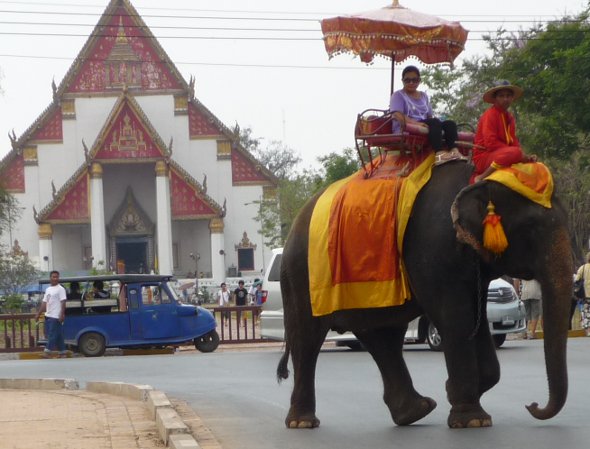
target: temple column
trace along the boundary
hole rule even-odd
[[[101,164],[97,163],[92,163],[90,170],[90,192],[91,214],[91,234],[92,256],[92,267],[97,268],[108,269],[108,264],[106,258],[106,233],[104,209],[104,202],[103,183],[102,178],[103,172]],[[102,261],[102,268],[98,265]]]
[[[225,280],[226,276],[225,269],[224,249],[225,245],[224,240],[224,223],[222,218],[213,218],[210,222],[211,256],[211,261],[212,277],[216,285],[218,285]]]
[[[173,274],[173,260],[171,214],[171,201],[169,177],[167,164],[163,161],[157,161],[155,169],[156,173],[156,195],[157,217],[157,242],[158,248],[157,252],[158,264],[158,274]]]
[[[52,225],[48,223],[42,223],[38,225],[39,249],[39,267],[40,271],[46,271],[48,272],[54,269],[53,266],[52,234]]]

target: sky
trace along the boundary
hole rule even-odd
[[[369,108],[386,109],[389,102],[391,62],[378,58],[371,66],[348,54],[328,59],[321,37],[320,19],[376,9],[388,5],[388,0],[300,0],[296,2],[258,0],[131,0],[134,6],[187,81],[192,74],[196,78],[195,96],[224,123],[231,128],[237,122],[241,128],[251,127],[253,136],[261,138],[263,145],[276,140],[293,149],[303,160],[303,167],[318,167],[317,157],[354,146],[354,124],[358,113]],[[11,149],[8,133],[14,131],[18,138],[35,120],[52,101],[52,80],[59,84],[83,46],[109,0],[0,0],[0,159]],[[459,21],[470,31],[465,50],[456,61],[486,53],[482,36],[503,27],[507,30],[527,29],[534,24],[581,12],[589,0],[495,0],[491,3],[462,0],[426,0],[410,2],[401,0],[401,5],[420,12]],[[395,81],[399,87],[402,67],[418,61],[407,60],[396,67]]]

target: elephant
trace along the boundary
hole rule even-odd
[[[568,388],[566,350],[573,267],[566,212],[554,194],[551,208],[545,208],[496,182],[484,180],[469,186],[473,166],[464,161],[452,161],[432,168],[431,178],[417,196],[404,236],[403,257],[409,280],[411,299],[401,306],[380,308],[340,310],[324,316],[313,316],[310,303],[308,255],[309,223],[319,194],[309,200],[295,219],[284,247],[280,276],[284,310],[285,348],[276,371],[278,382],[289,377],[288,361],[291,356],[294,373],[294,384],[285,424],[289,428],[314,428],[321,424],[315,413],[315,369],[320,350],[328,330],[352,332],[371,355],[379,368],[384,386],[383,398],[396,425],[409,425],[428,415],[437,405],[433,399],[423,396],[416,391],[402,354],[402,347],[408,322],[424,313],[443,336],[443,348],[448,377],[446,384],[447,397],[451,406],[447,422],[450,428],[487,427],[492,425],[492,418],[481,406],[480,397],[500,380],[500,367],[486,318],[486,294],[489,281],[502,275],[525,279],[537,279],[542,287],[545,357],[550,397],[544,408],[533,402],[526,409],[537,419],[553,418],[565,404]],[[494,254],[482,246],[483,221],[490,198],[501,218],[509,245],[502,254]]]

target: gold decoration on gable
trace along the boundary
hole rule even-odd
[[[108,147],[110,151],[118,151],[122,152],[127,151],[146,151],[147,145],[144,139],[143,132],[135,127],[131,120],[130,116],[126,113],[123,119],[123,123],[119,128],[121,129],[113,131],[112,140]]]
[[[182,95],[175,95],[174,98],[174,114],[177,115],[187,115],[188,113],[188,99],[186,95],[180,94]]]
[[[217,140],[217,159],[230,159],[231,157],[231,141],[227,140]]]
[[[157,177],[164,177],[168,176],[168,167],[166,163],[162,160],[160,160],[156,162],[155,167],[155,172]]]
[[[63,99],[61,102],[62,117],[64,120],[67,119],[76,119],[75,100],[73,99]]]
[[[252,243],[247,235],[247,232],[244,231],[242,239],[237,245],[234,245],[236,252],[238,249],[242,249],[251,248],[255,250],[257,246],[256,244]]]
[[[224,222],[222,218],[212,218],[210,221],[209,226],[211,233],[216,234],[214,233],[219,234],[223,233],[224,229]]]
[[[107,88],[116,89],[137,88],[141,87],[142,83],[141,60],[131,47],[128,41],[122,21],[122,16],[120,19],[118,32],[115,44],[109,55],[105,61],[105,68],[106,84]]]
[[[53,231],[52,229],[52,225],[48,223],[40,223],[38,227],[38,237],[43,240],[48,240],[52,238]]]
[[[95,162],[91,164],[90,173],[91,178],[96,179],[102,178],[103,172],[102,164]]]
[[[23,148],[23,156],[24,164],[30,166],[34,166],[38,165],[38,159],[37,146],[35,145],[28,145]]]

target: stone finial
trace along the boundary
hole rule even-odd
[[[53,199],[55,199],[57,195],[57,190],[55,186],[53,179],[51,182],[52,194]]]
[[[17,146],[17,137],[13,128],[12,131],[8,133],[8,136],[10,140],[11,144],[13,150],[16,150]]]
[[[168,147],[168,156],[171,156],[173,151],[173,145],[174,139],[171,135]]]
[[[33,205],[32,209],[34,221],[38,224],[40,224],[39,219],[38,213],[34,205]]]
[[[195,93],[195,84],[196,78],[192,75],[191,74],[189,81],[188,95],[188,99],[190,100],[194,99]]]
[[[53,77],[51,85],[52,89],[52,97],[54,102],[58,102],[57,86],[56,85],[55,80]]]
[[[226,204],[227,204],[227,200],[225,197],[224,200],[222,207],[221,214],[220,212],[220,217],[222,218],[226,216],[227,209]]]
[[[89,150],[83,138],[82,141],[82,142],[85,160],[87,165],[90,165],[90,159]]]
[[[205,172],[202,184],[203,193],[206,194],[207,192],[207,176]]]

